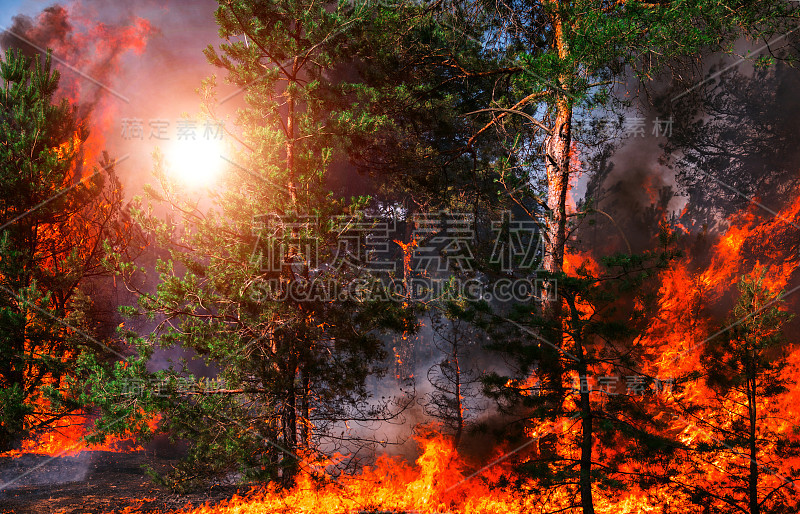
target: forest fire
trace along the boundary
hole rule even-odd
[[[402,459],[382,456],[371,466],[365,467],[359,474],[331,479],[310,471],[302,473],[292,489],[279,491],[274,488],[252,490],[243,497],[237,497],[221,504],[180,511],[195,514],[213,513],[301,512],[418,512],[423,513],[470,512],[481,513],[524,512],[533,506],[531,497],[519,491],[507,491],[503,486],[511,477],[503,464],[467,475],[467,466],[445,436],[435,433],[415,438],[422,453],[412,466]]]
[[[774,294],[787,287],[800,261],[793,245],[782,245],[783,238],[793,231],[800,211],[800,197],[775,216],[761,221],[750,212],[745,212],[733,219],[730,227],[713,246],[709,256],[702,256],[709,263],[704,267],[698,267],[691,257],[685,258],[665,275],[660,294],[660,312],[651,328],[649,337],[656,348],[663,352],[659,361],[662,371],[688,369],[692,366],[691,360],[697,358],[708,335],[713,334],[709,326],[713,321],[711,314],[705,308],[718,301],[731,290],[740,276],[755,270],[762,270],[764,274],[764,283]]]
[[[800,6],[786,1],[677,3],[617,1],[502,3],[417,2],[197,1],[132,1],[125,5],[80,0],[13,17],[0,41],[0,512],[70,512],[431,514],[790,513],[800,509],[800,351],[796,334],[800,259],[800,153],[796,71],[782,63],[796,60]],[[752,41],[771,41],[762,57]]]
[[[304,463],[294,485],[286,490],[277,486],[257,487],[245,494],[217,504],[174,511],[183,513],[330,512],[510,513],[538,511],[553,512],[574,506],[574,491],[569,487],[550,491],[536,480],[520,475],[515,467],[541,452],[539,441],[549,433],[563,437],[559,453],[577,459],[577,449],[568,445],[580,421],[573,417],[529,427],[526,431],[527,440],[516,448],[500,445],[485,462],[470,462],[453,447],[451,437],[430,429],[416,439],[420,455],[412,466],[400,457],[379,456],[374,463],[353,474],[326,475],[326,468],[336,462]],[[644,336],[653,361],[643,363],[651,376],[680,376],[698,367],[704,344],[709,343],[715,321],[713,315],[700,307],[722,301],[736,278],[754,267],[764,271],[765,284],[773,294],[790,284],[799,262],[793,251],[774,247],[774,236],[797,218],[799,199],[773,219],[759,222],[751,212],[742,214],[713,246],[704,266],[686,256],[663,275],[659,296],[659,313]],[[625,513],[664,512],[664,508],[687,508],[690,504],[689,494],[677,484],[694,479],[673,469],[673,479],[658,487],[612,492],[599,487],[594,491],[596,511]],[[660,398],[656,415],[668,419],[663,432],[676,434],[683,445],[713,444],[715,435],[680,407],[686,401],[698,406],[714,396],[703,382],[694,380]],[[571,253],[565,260],[565,268],[572,272],[582,266],[598,274],[601,266],[588,254]],[[800,393],[800,386],[794,384],[778,405],[761,404],[758,408],[784,414],[796,411],[794,396]],[[789,470],[800,463],[797,458],[776,463],[765,480],[779,488]],[[710,460],[703,469],[711,481],[725,482],[726,474],[719,469],[719,460]],[[534,375],[514,387],[534,392],[541,384]],[[788,419],[774,423],[773,430],[790,434],[796,430]],[[800,352],[792,351],[789,356],[791,373],[800,372]],[[772,265],[759,265],[757,256],[769,255]],[[608,398],[598,394],[592,402],[604,403]],[[764,455],[775,447],[763,446]],[[622,471],[635,472],[630,466]]]

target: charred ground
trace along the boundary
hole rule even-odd
[[[129,453],[101,451],[87,451],[75,456],[52,457],[43,455],[26,454],[16,458],[0,458],[0,479],[5,483],[20,477],[0,493],[0,514],[37,514],[48,513],[75,514],[117,512],[128,508],[141,512],[156,512],[206,504],[213,505],[232,496],[241,490],[243,486],[216,485],[210,488],[184,495],[176,494],[168,489],[155,484],[145,472],[146,464],[158,472],[167,471],[176,461],[172,458],[149,451]]]

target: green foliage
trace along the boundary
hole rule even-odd
[[[158,182],[133,209],[134,220],[165,253],[149,271],[118,258],[111,263],[138,295],[138,305],[123,312],[159,322],[149,336],[127,335],[140,357],[100,373],[90,386],[108,433],[140,426],[144,415],[161,414],[159,428],[189,446],[185,461],[166,481],[177,488],[189,488],[215,477],[290,481],[299,468],[318,458],[321,444],[331,451],[359,438],[350,432],[352,419],[364,423],[395,416],[386,403],[373,400],[367,388],[367,377],[381,377],[385,352],[381,332],[413,326],[408,309],[370,296],[322,294],[322,289],[298,294],[304,287],[335,286],[334,291],[352,291],[355,283],[371,284],[369,275],[357,267],[326,265],[339,253],[338,236],[347,222],[355,222],[370,201],[367,197],[347,198],[328,188],[329,170],[334,159],[343,157],[351,139],[372,135],[384,122],[358,102],[358,96],[371,93],[348,81],[346,71],[358,54],[351,36],[370,20],[367,9],[342,3],[337,7],[313,6],[294,0],[255,2],[221,2],[216,14],[224,44],[204,52],[211,63],[225,70],[228,82],[242,87],[246,106],[239,110],[230,133],[237,143],[229,166],[217,186],[202,200],[175,183],[159,154],[153,171]],[[206,383],[186,362],[175,362],[167,369],[154,372],[145,365],[157,349],[179,349],[203,363],[219,382]],[[215,116],[215,78],[201,88],[204,115]],[[142,273],[156,272],[155,290],[142,288]],[[142,391],[125,397],[126,386],[141,383]],[[175,219],[161,216],[163,205],[179,215]]]

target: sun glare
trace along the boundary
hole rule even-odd
[[[210,185],[218,176],[221,171],[224,161],[222,157],[224,148],[220,140],[202,138],[195,140],[181,140],[173,141],[166,153],[169,168],[174,177],[179,180],[182,184],[193,187],[202,187]]]

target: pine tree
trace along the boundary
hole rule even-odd
[[[473,367],[470,353],[477,344],[475,335],[476,329],[467,322],[458,318],[463,313],[453,301],[447,312],[449,316],[445,317],[438,313],[433,313],[430,318],[433,335],[432,345],[439,359],[428,371],[427,377],[433,389],[423,400],[423,406],[427,414],[437,420],[452,433],[454,447],[458,447],[470,423],[470,418],[475,419],[474,411],[478,409],[477,400],[478,386],[480,382],[478,373]]]
[[[587,261],[571,274],[556,274],[559,296],[565,304],[563,318],[556,322],[529,303],[513,302],[487,310],[487,326],[494,335],[491,347],[515,363],[514,374],[491,373],[483,378],[487,392],[497,400],[502,411],[525,423],[516,437],[535,437],[536,449],[520,466],[520,471],[534,479],[540,487],[564,492],[555,496],[582,508],[582,512],[593,512],[602,490],[610,496],[637,480],[644,482],[661,480],[648,467],[652,462],[667,458],[678,445],[665,436],[666,425],[655,414],[662,404],[659,397],[664,388],[662,378],[651,376],[643,365],[648,351],[642,338],[653,310],[658,275],[675,255],[668,235],[664,234],[663,249],[639,255],[616,255],[604,257],[596,267]],[[560,333],[559,346],[542,334]],[[543,354],[557,351],[558,362],[543,358]],[[545,510],[564,508],[565,504],[542,505]]]
[[[465,81],[481,80],[488,75],[498,77],[492,88],[484,91],[484,105],[469,115],[479,117],[478,129],[467,142],[464,152],[496,129],[509,151],[523,156],[517,161],[506,161],[507,192],[519,199],[538,199],[538,204],[545,207],[546,245],[543,267],[550,272],[561,271],[568,229],[567,193],[578,157],[575,150],[582,144],[591,152],[599,137],[607,137],[599,122],[613,128],[614,119],[601,119],[626,102],[614,96],[618,81],[628,77],[640,80],[645,85],[660,73],[672,69],[678,78],[686,70],[679,65],[701,52],[727,51],[732,41],[741,36],[756,40],[780,37],[794,27],[797,9],[780,1],[754,3],[705,1],[671,3],[631,1],[610,2],[603,0],[556,1],[522,0],[472,10],[470,22],[484,30],[479,39],[484,41],[484,62],[473,69],[476,63],[461,60],[457,54],[435,63],[441,66],[461,68],[460,78]],[[440,20],[449,24],[454,22],[448,9],[441,9]],[[522,124],[505,128],[504,123],[518,117]],[[560,309],[559,302],[544,301],[545,308]],[[471,98],[479,93],[466,88]],[[453,2],[455,10],[461,2]]]
[[[800,478],[800,471],[792,463],[800,453],[800,445],[791,416],[793,400],[789,391],[793,369],[788,360],[791,349],[782,331],[792,317],[782,305],[782,292],[768,286],[765,269],[756,268],[751,274],[742,276],[738,284],[739,298],[721,329],[728,329],[705,343],[702,359],[704,379],[710,398],[697,397],[687,411],[698,431],[698,442],[690,460],[693,473],[682,487],[719,512],[745,512],[749,514],[764,512],[795,512],[800,501],[795,485]],[[712,484],[705,479],[710,476],[717,477]]]
[[[294,474],[325,450],[350,449],[373,438],[350,431],[354,421],[362,425],[396,416],[389,404],[371,399],[365,379],[383,374],[384,351],[381,330],[410,328],[401,305],[370,289],[377,284],[365,269],[370,264],[363,239],[349,237],[355,227],[370,227],[377,220],[365,213],[369,198],[343,198],[328,190],[331,163],[342,156],[350,139],[376,131],[382,122],[355,102],[360,85],[348,82],[346,72],[358,54],[351,36],[370,16],[364,6],[318,4],[311,7],[297,0],[220,2],[216,15],[225,44],[205,50],[210,62],[227,72],[227,81],[242,88],[246,105],[226,133],[236,141],[236,153],[224,157],[230,164],[217,186],[202,203],[179,189],[160,160],[155,166],[160,188],[148,188],[150,207],[142,202],[135,214],[142,227],[170,257],[157,263],[158,287],[154,293],[139,286],[142,269],[121,260],[116,267],[139,296],[139,305],[126,313],[162,320],[154,332],[148,336],[129,335],[140,356],[110,369],[92,363],[94,399],[105,411],[99,426],[111,432],[125,428],[145,432],[146,413],[163,413],[162,428],[190,445],[188,460],[170,480],[174,486],[189,487],[208,477],[235,472],[248,479],[292,481]],[[188,348],[213,369],[218,369],[217,384],[198,381],[185,365],[150,374],[145,365],[156,346]],[[216,116],[214,78],[203,86],[205,115]],[[180,218],[168,220],[157,215],[157,204],[169,205]],[[141,391],[126,390],[129,383],[142,384]],[[126,421],[114,428],[111,420],[121,418]],[[159,392],[154,384],[166,384]]]
[[[60,75],[51,69],[50,57],[29,60],[14,50],[8,50],[0,66],[2,81],[0,92],[0,141],[0,305],[0,451],[6,450],[28,437],[57,426],[65,416],[76,413],[82,406],[75,380],[76,362],[83,353],[91,353],[102,359],[110,357],[109,334],[94,315],[89,288],[100,284],[94,279],[106,273],[102,265],[107,243],[121,251],[127,246],[127,225],[121,214],[122,190],[106,154],[102,167],[91,172],[84,166],[82,146],[89,135],[76,117],[74,108],[65,100],[54,104]]]

